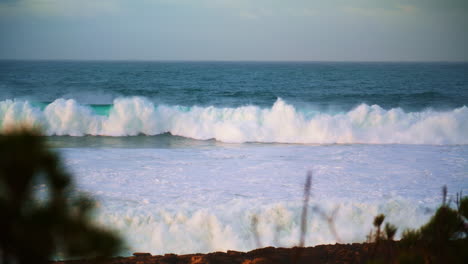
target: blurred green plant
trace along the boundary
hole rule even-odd
[[[405,230],[402,235],[401,244],[403,253],[400,257],[400,263],[411,263],[406,260],[424,259],[426,263],[468,263],[468,232],[466,212],[466,208],[468,208],[468,197],[462,197],[461,193],[457,195],[456,204],[457,202],[457,209],[452,208],[446,198],[447,190],[445,186],[443,189],[443,203],[427,223],[418,229],[413,229]]]
[[[374,234],[374,230],[371,230],[369,234],[367,236],[367,242],[370,243],[377,243],[380,241],[384,240],[389,241],[393,241],[396,234],[398,228],[394,225],[387,222],[382,231],[382,223],[383,225],[385,219],[385,215],[384,214],[380,214],[376,216],[375,216],[373,221],[373,225],[376,229]]]
[[[64,169],[58,156],[47,147],[45,139],[37,130],[25,129],[21,129],[0,134],[0,259],[2,264],[19,263],[48,263],[52,257],[66,258],[103,257],[111,256],[119,252],[122,248],[122,241],[116,234],[95,225],[90,221],[91,213],[95,203],[92,199],[74,191],[70,176]]]
[[[389,223],[386,223],[385,227],[384,228],[385,234],[385,238],[390,241],[393,241],[394,239],[394,237],[397,231],[397,227],[396,226]]]
[[[381,238],[381,226],[385,218],[385,215],[381,214],[378,214],[374,219],[373,224],[377,229],[376,236],[375,240],[378,242]]]
[[[375,217],[373,223],[376,230],[372,230],[368,236],[368,242],[373,243],[373,249],[368,263],[461,263],[468,263],[468,226],[467,222],[468,204],[468,197],[463,197],[462,193],[457,193],[455,202],[456,208],[450,206],[451,200],[447,198],[447,189],[444,185],[442,189],[442,204],[435,212],[428,222],[417,229],[408,229],[403,231],[401,241],[397,243],[393,242],[398,227],[386,222],[382,235],[381,226],[385,220],[385,216],[381,214]]]

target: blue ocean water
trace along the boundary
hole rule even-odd
[[[445,109],[457,108],[468,104],[468,63],[342,63],[324,62],[320,63],[272,62],[87,62],[65,61],[0,61],[0,100],[15,98],[25,98],[40,102],[51,102],[59,98],[72,98],[83,104],[111,104],[116,97],[143,96],[157,102],[171,105],[233,107],[248,105],[270,107],[279,97],[293,104],[310,104],[323,109],[333,107],[345,112],[362,103],[370,105],[376,104],[386,109],[400,107],[409,111],[418,111],[426,108]]]
[[[48,135],[82,136],[86,135],[117,136],[159,135],[166,134],[199,140],[213,139],[220,142],[301,143],[305,144],[342,143],[462,144],[466,144],[468,92],[468,63],[374,63],[214,62],[87,62],[65,61],[1,61],[0,66],[0,128],[8,127],[10,123],[24,122],[41,126]],[[124,142],[156,142],[179,139],[160,137],[156,139],[125,139]],[[82,139],[83,144],[105,143],[111,140],[95,139]],[[446,127],[447,121],[453,125]]]
[[[401,63],[185,62],[0,61],[0,133],[18,125],[39,126],[72,173],[78,189],[96,197],[100,204],[95,219],[108,227],[119,229],[130,246],[122,256],[139,250],[156,254],[207,252],[223,250],[249,250],[258,246],[251,230],[251,219],[256,216],[262,246],[295,246],[299,239],[303,185],[307,170],[313,173],[311,206],[318,207],[327,214],[337,210],[336,225],[339,238],[330,232],[327,220],[320,214],[310,213],[306,245],[365,241],[375,215],[385,213],[386,220],[402,228],[418,227],[428,219],[441,200],[440,189],[445,184],[451,197],[458,191],[468,193],[468,63]],[[36,186],[38,191],[46,191],[45,186]]]

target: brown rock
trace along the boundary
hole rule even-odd
[[[393,243],[381,244],[379,248],[373,243],[322,245],[313,247],[301,248],[278,248],[270,247],[253,250],[249,252],[228,251],[226,252],[217,252],[206,254],[189,254],[183,255],[167,254],[163,256],[152,256],[148,253],[135,252],[133,257],[118,257],[104,260],[106,264],[267,264],[287,264],[292,263],[303,264],[316,263],[339,264],[347,263],[364,264],[374,260],[387,260],[390,264],[389,254],[395,256],[398,252],[398,242],[391,242]],[[90,264],[94,260],[71,260],[69,261],[52,262],[51,264]],[[388,253],[389,248],[392,253]]]
[[[242,263],[243,264],[275,264],[275,263],[266,258],[260,257],[256,258],[252,259],[254,260],[247,260]]]
[[[227,255],[232,256],[238,256],[246,253],[243,252],[235,251],[231,250],[228,250],[227,253]]]
[[[190,260],[190,263],[193,264],[207,264],[209,263],[206,258],[206,257],[202,255],[197,255],[199,256],[192,256]]]

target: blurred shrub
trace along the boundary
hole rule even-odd
[[[446,188],[443,188],[444,197],[442,205],[437,209],[435,213],[427,223],[420,228],[415,230],[407,230],[403,233],[401,241],[403,259],[424,259],[428,262],[433,263],[468,263],[468,243],[466,219],[466,209],[468,206],[468,197],[463,197],[457,198],[457,210],[449,206],[450,202],[446,204]]]
[[[0,260],[3,264],[14,263],[47,263],[54,256],[67,257],[87,257],[110,256],[117,253],[121,249],[122,243],[119,237],[113,233],[90,223],[90,213],[94,203],[92,199],[74,191],[70,176],[64,169],[58,156],[47,147],[44,139],[37,131],[29,130],[19,130],[0,135]]]
[[[388,240],[393,241],[395,235],[397,231],[397,227],[396,226],[389,223],[386,223],[384,230],[385,232],[385,238]]]

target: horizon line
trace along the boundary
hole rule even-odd
[[[55,59],[57,58],[47,59],[43,58],[37,59],[24,59],[0,58],[0,61],[10,61],[51,62],[177,62],[199,62],[214,63],[218,62],[220,63],[224,62],[229,63],[468,63],[468,60],[242,60],[206,59],[208,60],[200,59],[131,59]]]

